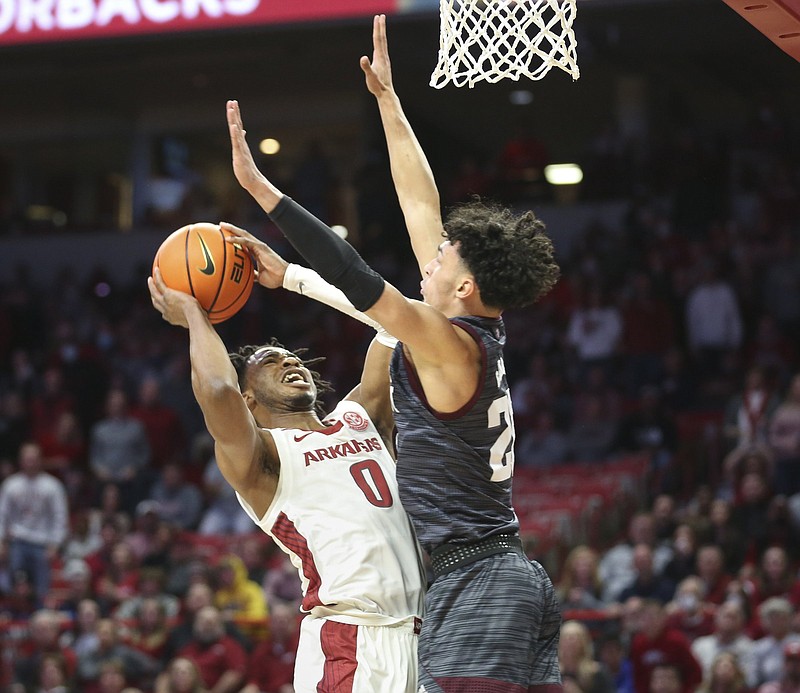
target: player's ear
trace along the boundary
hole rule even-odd
[[[252,413],[256,409],[257,403],[252,391],[249,389],[242,393],[242,396],[244,400],[246,405],[251,412]]]
[[[477,286],[472,275],[467,274],[467,275],[462,276],[456,286],[456,297],[463,300],[473,295],[477,292]]]

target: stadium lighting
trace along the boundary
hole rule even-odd
[[[583,178],[583,172],[579,165],[570,163],[556,164],[549,165],[544,168],[544,174],[547,182],[553,185],[573,185],[581,182]]]
[[[266,155],[273,155],[277,154],[281,147],[279,141],[273,138],[264,138],[259,144],[259,151]]]

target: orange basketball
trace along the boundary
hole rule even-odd
[[[201,222],[187,225],[175,231],[165,239],[156,254],[153,264],[153,272],[157,266],[167,287],[193,295],[207,312],[212,323],[219,323],[235,315],[248,300],[254,284],[254,264],[249,251],[241,246],[225,241],[226,237],[233,235],[214,224]]]

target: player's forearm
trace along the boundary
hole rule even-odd
[[[399,202],[405,217],[413,249],[418,262],[422,266],[435,257],[442,238],[440,197],[429,162],[403,110],[396,92],[386,92],[377,99],[388,148],[392,176]]]
[[[189,324],[190,345],[189,349],[192,372],[191,378],[193,389],[201,407],[206,404],[232,390],[238,390],[238,380],[224,344],[204,312],[198,305],[189,311],[186,316]]]
[[[384,289],[384,280],[364,262],[352,246],[333,232],[330,228],[299,205],[288,196],[284,196],[270,216],[286,237],[311,266],[315,270],[329,283],[340,289],[357,310],[366,311],[377,302]]]

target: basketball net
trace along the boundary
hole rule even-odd
[[[457,88],[466,85],[473,87],[475,83],[483,80],[493,83],[505,78],[516,80],[523,76],[536,81],[544,77],[553,66],[568,72],[575,80],[579,78],[576,51],[576,42],[572,27],[576,12],[576,0],[440,0],[440,43],[438,64],[431,76],[430,87],[441,88],[451,81]]]

